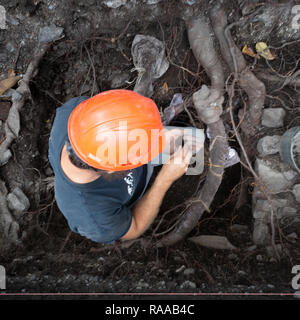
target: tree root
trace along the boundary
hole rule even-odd
[[[220,105],[223,101],[224,77],[222,66],[214,47],[211,35],[212,34],[210,26],[205,17],[201,17],[187,24],[189,40],[195,56],[198,61],[205,69],[211,80],[211,88],[209,89],[205,86],[198,92],[194,94],[193,99],[199,118],[206,123],[210,133],[210,154],[209,159],[210,167],[203,187],[198,193],[195,198],[191,200],[191,204],[180,222],[174,230],[158,241],[157,246],[169,246],[184,239],[189,232],[196,226],[198,221],[205,211],[209,211],[209,208],[220,185],[223,177],[225,159],[228,153],[228,144],[223,121],[219,118],[221,109]]]
[[[248,109],[246,113],[245,118],[241,125],[241,129],[245,135],[254,136],[257,132],[260,124],[262,113],[266,92],[265,85],[250,71],[242,54],[238,47],[235,44],[230,33],[230,29],[233,25],[227,26],[227,17],[222,7],[217,5],[211,12],[211,19],[214,32],[219,42],[222,55],[227,64],[234,75],[240,86],[247,94],[249,99],[248,104]]]
[[[4,126],[5,132],[5,140],[0,145],[0,166],[1,166],[7,163],[12,155],[9,149],[12,142],[19,136],[20,128],[20,117],[19,112],[23,106],[27,98],[30,97],[30,93],[29,84],[31,80],[37,73],[38,64],[53,41],[58,40],[62,33],[63,29],[54,27],[45,27],[40,30],[39,44],[36,49],[32,59],[23,77],[19,82],[19,85],[17,89],[13,91],[12,98],[12,105],[10,109],[9,114]],[[19,225],[11,213],[8,208],[6,198],[7,192],[4,181],[0,180],[0,235],[6,245],[18,242],[18,237]]]

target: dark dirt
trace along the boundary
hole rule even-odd
[[[4,73],[14,65],[20,43],[24,41],[16,66],[17,73],[24,73],[32,55],[39,27],[53,23],[64,28],[64,38],[53,44],[41,61],[38,74],[31,82],[32,101],[28,100],[21,111],[21,134],[12,146],[13,158],[5,166],[0,168],[0,174],[5,180],[9,190],[19,185],[29,198],[32,207],[17,220],[21,224],[22,243],[0,253],[0,264],[5,266],[7,274],[7,293],[93,292],[120,293],[158,292],[223,293],[294,293],[291,270],[293,265],[300,264],[300,243],[288,241],[283,235],[281,241],[286,251],[278,262],[265,249],[253,246],[252,238],[251,185],[249,191],[247,204],[237,211],[235,207],[241,184],[241,166],[238,164],[226,170],[222,185],[217,194],[210,213],[206,213],[190,235],[208,234],[226,236],[239,250],[233,252],[200,247],[187,240],[169,248],[147,248],[138,240],[128,248],[120,248],[119,243],[109,247],[95,243],[69,231],[66,220],[57,208],[52,185],[53,175],[47,156],[49,134],[55,114],[55,109],[74,96],[90,95],[116,87],[120,88],[133,89],[136,75],[130,71],[132,67],[130,48],[135,34],[151,35],[165,41],[170,67],[166,74],[154,84],[154,98],[160,109],[168,106],[174,94],[181,91],[186,99],[205,82],[209,84],[206,74],[198,65],[189,46],[185,26],[182,19],[183,13],[190,14],[190,6],[167,0],[155,6],[139,5],[134,11],[130,6],[114,9],[108,8],[99,1],[53,1],[15,1],[0,1],[6,9],[9,18],[7,31],[0,30],[1,42],[0,71]],[[201,186],[205,178],[205,170],[203,176],[186,176],[177,181],[168,192],[157,218],[145,235],[153,241],[167,230],[186,206],[186,202]],[[171,125],[187,126],[191,123],[187,113],[181,113]],[[240,12],[237,7],[228,2],[228,9],[232,22],[239,16]],[[287,118],[285,126],[299,124],[299,113],[295,113]],[[239,46],[244,45],[244,39],[235,34]],[[210,7],[209,1],[202,1],[200,7]],[[264,61],[258,61],[259,67],[267,68]],[[294,52],[299,51],[299,44],[291,47]],[[289,98],[281,97],[293,108]],[[284,228],[284,235],[293,232]],[[231,227],[242,224],[241,228]],[[277,37],[275,45],[280,42]],[[232,133],[228,125],[228,133]]]

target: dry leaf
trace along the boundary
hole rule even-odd
[[[0,81],[0,95],[1,95],[6,91],[11,88],[17,83],[20,78],[20,76],[12,76]]]
[[[195,244],[210,248],[228,250],[237,250],[237,248],[230,243],[227,238],[222,236],[208,235],[200,235],[202,236],[192,237],[187,240],[189,240],[195,243]]]
[[[256,55],[253,50],[246,45],[245,45],[242,50],[242,53],[246,54],[252,57],[257,57],[257,53]],[[258,58],[260,58],[259,55]]]
[[[163,86],[165,93],[167,93],[169,89],[168,90],[168,86],[166,82],[165,83],[164,81]]]
[[[268,60],[274,60],[275,58],[271,53],[269,48],[268,47],[266,43],[262,42],[258,42],[256,45],[256,50],[259,55]]]

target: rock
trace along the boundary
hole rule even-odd
[[[196,285],[195,283],[188,280],[184,282],[183,282],[180,287],[182,289],[196,289]]]
[[[253,242],[257,245],[263,245],[267,244],[270,240],[270,236],[269,229],[268,225],[262,220],[260,219],[256,219],[254,223],[253,236]]]
[[[298,235],[294,232],[288,235],[286,236],[289,238],[298,239]]]
[[[160,0],[145,0],[145,2],[149,5],[150,5],[156,4],[162,1]]]
[[[110,8],[114,8],[114,9],[126,4],[127,0],[107,0],[103,1],[103,4]]]
[[[63,32],[63,28],[62,27],[58,27],[54,25],[50,25],[52,26],[47,26],[40,29],[39,38],[40,43],[45,43],[54,41],[59,39],[61,36]]]
[[[284,208],[279,208],[277,212],[277,218],[280,219],[284,217],[293,217],[297,215],[297,209],[292,207],[282,207]]]
[[[296,201],[300,203],[300,184],[296,184],[296,186],[295,184],[292,191],[295,197]]]
[[[256,171],[266,185],[270,193],[274,193],[285,192],[293,184],[293,180],[298,174],[285,165],[277,161],[273,161],[260,159],[256,159],[255,166]]]
[[[280,138],[282,138],[278,135],[273,135],[275,136],[266,136],[262,138],[258,141],[257,148],[258,151],[260,156],[272,155],[273,154],[279,153],[280,147]]]
[[[268,108],[263,110],[262,121],[262,125],[269,128],[277,128],[282,127],[284,123],[283,123],[286,112],[283,108]]]
[[[271,203],[267,200],[257,200],[256,203],[253,213],[253,217],[256,219],[265,219],[266,221],[267,222],[271,212],[271,206],[275,214],[277,213],[278,209],[287,206],[289,200],[285,199],[273,199],[272,198]]]
[[[13,192],[8,194],[7,197],[8,208],[16,213],[21,213],[28,210],[30,206],[30,203],[28,199],[21,189],[18,187],[16,187],[13,191]]]
[[[195,4],[196,2],[196,0],[183,0],[181,1],[185,4],[187,4],[191,6]]]
[[[185,276],[189,276],[194,274],[195,272],[196,271],[192,268],[188,268],[186,269],[185,269],[183,273]]]
[[[238,275],[242,277],[246,277],[247,275],[247,273],[245,271],[241,270],[240,269],[237,273]]]

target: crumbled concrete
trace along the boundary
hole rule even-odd
[[[143,0],[149,5],[153,5],[158,3],[162,1],[160,0]]]
[[[257,245],[265,245],[270,241],[270,237],[269,228],[267,224],[262,220],[260,219],[256,219],[254,223],[253,236],[253,242]]]
[[[284,118],[286,114],[286,111],[282,108],[269,108],[263,110],[262,121],[262,125],[269,128],[279,128],[283,126],[284,122]]]
[[[293,180],[297,175],[297,173],[281,163],[279,163],[276,161],[271,161],[267,160],[257,159],[255,164],[256,170],[259,176],[266,185],[268,189],[268,192],[273,193],[285,192],[289,188],[293,185]]]
[[[278,153],[279,153],[280,147],[280,138],[282,138],[278,135],[273,135],[275,136],[266,136],[262,138],[258,141],[257,148],[258,151],[260,156],[265,157],[263,156],[272,155]]]
[[[105,5],[110,8],[114,8],[114,9],[126,4],[127,0],[104,0],[103,3]]]
[[[272,208],[274,213],[278,219],[280,219],[284,217],[294,217],[297,213],[297,209],[293,207],[292,208],[292,203],[289,202],[288,199],[272,199],[271,202],[268,200],[261,200],[261,199],[256,201],[256,204],[253,213],[253,217],[256,219],[261,219],[268,223],[270,222],[270,218],[271,208]]]
[[[297,215],[297,211],[298,211],[296,208],[292,207],[282,207],[284,208],[279,208],[277,212],[277,218],[280,219],[284,217],[293,217]]]
[[[185,276],[189,276],[194,274],[195,273],[195,269],[191,268],[186,268],[188,269],[185,269],[183,273]]]
[[[7,201],[9,209],[13,211],[15,213],[21,213],[28,210],[30,206],[30,203],[27,197],[20,188],[16,187],[12,192],[7,195]]]
[[[300,203],[300,184],[296,184],[295,186],[294,184],[293,191],[292,189],[293,194],[295,197],[296,201]]]

